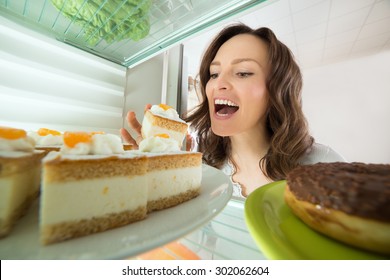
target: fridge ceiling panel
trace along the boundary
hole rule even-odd
[[[136,64],[205,29],[219,22],[250,8],[260,4],[265,0],[171,0],[13,0],[0,0],[0,14],[5,17],[37,31],[119,64],[129,67]]]

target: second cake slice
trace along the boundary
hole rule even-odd
[[[146,157],[129,154],[92,155],[90,154],[82,155],[62,154],[58,152],[52,152],[43,160],[43,175],[40,214],[41,244],[48,244],[103,231],[128,224],[146,218],[147,210],[147,187],[146,183],[147,161]],[[93,145],[92,139],[90,143],[82,143],[77,147],[82,151],[82,146]],[[105,135],[97,136],[101,141]],[[119,140],[118,146],[122,145]]]

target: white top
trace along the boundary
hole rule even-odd
[[[307,151],[305,156],[301,159],[301,164],[306,165],[312,164],[320,162],[345,162],[346,160],[339,154],[331,148],[327,146],[317,143],[315,143],[310,150]],[[242,189],[240,184],[234,181],[233,181],[232,177],[234,173],[234,167],[228,159],[224,164],[221,169],[225,174],[229,176],[233,184],[233,196],[236,197],[245,198],[242,193]]]

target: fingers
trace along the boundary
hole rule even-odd
[[[134,146],[134,148],[138,148],[139,143],[142,141],[142,134],[141,132],[142,126],[138,120],[137,120],[135,112],[131,111],[129,111],[126,116],[126,118],[127,122],[130,127],[137,135],[136,139],[134,139],[131,135],[126,129],[122,128],[120,129],[120,133],[124,141]],[[151,108],[153,106],[150,104],[146,104],[144,109],[144,113],[145,112]]]
[[[147,110],[151,109],[152,105],[150,104],[146,104],[144,110],[144,114]]]
[[[122,137],[125,142],[134,146],[136,147],[134,148],[138,148],[138,145],[136,141],[130,134],[126,129],[122,128],[120,129],[120,133]]]
[[[126,119],[130,127],[137,135],[136,139],[134,139],[131,135],[126,129],[122,128],[120,131],[120,133],[124,141],[132,145],[137,149],[140,142],[141,140],[142,142],[142,135],[141,131],[142,127],[139,121],[137,120],[135,112],[131,111],[129,111],[126,116]],[[152,105],[148,103],[145,107],[145,111],[150,109]]]
[[[193,139],[191,135],[187,133],[186,136],[186,151],[191,151],[193,148]]]
[[[141,130],[142,126],[141,125],[138,121],[134,112],[133,111],[129,111],[127,115],[127,121],[130,127],[139,135],[141,135]]]

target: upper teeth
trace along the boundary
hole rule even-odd
[[[231,101],[224,99],[215,99],[215,104],[226,105],[230,106],[234,106],[238,107],[238,105]]]

